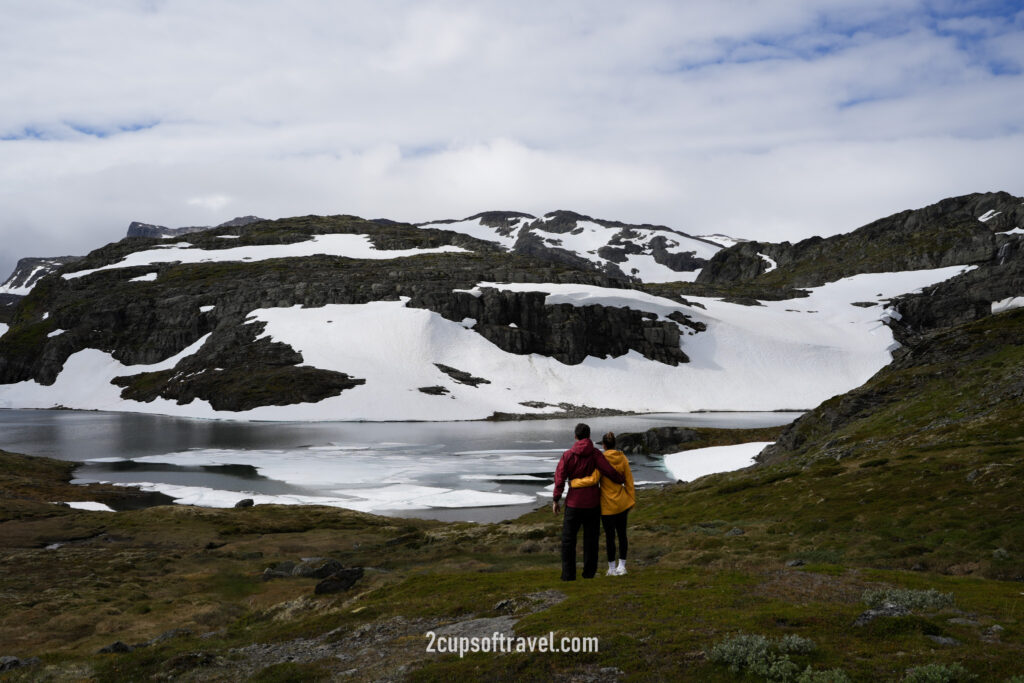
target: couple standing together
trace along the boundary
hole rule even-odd
[[[566,496],[561,541],[562,580],[568,581],[576,579],[576,550],[578,531],[583,528],[583,578],[594,578],[597,568],[599,526],[603,525],[606,536],[608,567],[607,574],[611,576],[626,574],[627,541],[626,524],[628,513],[635,503],[634,481],[628,461],[623,453],[615,448],[615,435],[609,431],[602,439],[603,453],[595,447],[590,438],[590,427],[580,422],[575,428],[576,441],[570,449],[564,452],[556,468],[552,507],[553,514],[559,514],[561,497],[567,482],[570,487]],[[618,538],[619,558],[616,565],[616,537]]]

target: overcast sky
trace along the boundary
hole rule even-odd
[[[695,234],[718,232],[772,241],[843,232],[896,211],[975,191],[1004,190],[1024,195],[1024,13],[1021,2],[892,0],[737,0],[492,2],[131,0],[0,2],[0,282],[19,257],[83,253],[122,236],[131,219],[171,226],[215,224],[239,215],[281,216],[343,213],[420,222],[502,208],[539,214],[565,208],[604,218],[665,224]]]

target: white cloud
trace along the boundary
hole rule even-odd
[[[81,252],[120,237],[131,219],[173,225],[212,224],[247,213],[273,217],[314,213],[346,213],[420,221],[500,208],[539,212],[565,207],[609,218],[663,223],[702,233],[720,231],[761,239],[792,239],[847,230],[892,212],[968,192],[1001,189],[1023,194],[1019,173],[1024,115],[1024,20],[914,0],[747,0],[742,7],[719,2],[390,3],[301,0],[287,4],[237,1],[115,2],[93,5],[49,0],[0,6],[0,58],[6,70],[0,106],[0,201],[0,270],[8,270],[18,256]]]

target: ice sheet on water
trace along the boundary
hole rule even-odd
[[[365,512],[416,510],[433,508],[487,507],[533,503],[533,498],[527,495],[399,484],[381,487],[340,491],[334,496],[297,495],[293,494],[271,495],[240,491],[229,491],[197,486],[185,486],[152,482],[118,483],[119,486],[133,486],[149,492],[160,492],[173,498],[175,503],[205,507],[226,508],[232,507],[243,499],[252,499],[256,505],[270,504],[291,505],[320,505],[345,508]]]

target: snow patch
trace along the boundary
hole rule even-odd
[[[198,400],[179,406],[176,402],[158,398],[150,403],[139,403],[120,398],[121,388],[110,383],[113,377],[171,369],[182,359],[197,352],[211,335],[207,334],[176,355],[161,362],[150,365],[125,366],[107,353],[96,349],[87,349],[74,353],[65,361],[63,369],[52,386],[42,385],[32,380],[0,386],[0,408],[28,408],[43,409],[61,406],[74,409],[93,410],[132,411],[183,416],[212,416],[216,414],[207,402]]]
[[[991,309],[991,313],[995,314],[1018,308],[1024,307],[1024,296],[1020,296],[1016,297],[1010,297],[996,302],[992,302]]]
[[[0,337],[4,337],[3,336],[7,331],[9,329],[9,325],[5,323],[0,323]]]
[[[138,277],[132,278],[128,281],[133,282],[146,282],[155,281],[158,277],[158,272],[151,272]]]
[[[762,253],[756,254],[763,260],[767,263],[767,267],[765,271],[762,272],[766,273],[771,272],[777,268],[777,263],[770,257]]]
[[[206,313],[211,311],[216,307],[213,305],[206,305],[204,306],[200,306],[199,309],[201,313]]]
[[[993,210],[990,210],[978,218],[978,220],[984,223],[999,215],[1001,212]]]
[[[679,481],[690,481],[710,474],[733,471],[753,465],[755,456],[773,442],[752,442],[737,445],[703,448],[665,455],[663,463],[666,469],[672,477]]]
[[[151,249],[130,254],[117,263],[61,275],[66,279],[74,279],[105,270],[170,262],[193,263],[235,261],[258,261],[282,258],[291,258],[318,255],[339,256],[358,259],[385,260],[426,254],[459,252],[464,253],[469,251],[460,247],[449,245],[434,248],[395,250],[379,250],[374,247],[368,235],[346,234],[315,235],[311,240],[285,245],[264,245],[246,246],[217,250],[207,250],[195,248],[188,242],[161,246],[166,248]]]
[[[448,224],[429,224],[422,227],[453,231],[486,241],[497,243],[508,251],[514,246],[519,231],[524,223],[520,221],[507,236],[499,234],[495,228],[481,224],[481,218],[470,221],[460,221]]]
[[[65,330],[61,329],[57,329],[47,334],[47,338],[52,338],[60,335],[65,333]]]
[[[23,286],[17,287],[12,284],[3,284],[0,288],[0,294],[10,294],[24,296],[30,293],[36,282],[38,272],[48,270],[48,266],[59,267],[59,264],[53,263],[36,266],[27,276],[20,280],[25,283]],[[10,282],[18,278],[19,272],[15,271],[7,282]]]
[[[624,262],[617,265],[625,274],[637,277],[644,282],[658,283],[671,282],[694,282],[700,273],[700,269],[692,271],[675,271],[662,264],[656,262],[651,254],[629,254]]]
[[[64,504],[74,509],[92,511],[114,512],[114,510],[107,505],[99,502],[89,501],[80,501],[76,502],[66,502]]]
[[[713,242],[720,245],[725,249],[734,245],[748,241],[748,240],[741,239],[722,234],[711,234],[709,235],[702,235],[696,236],[701,239]]]
[[[1024,234],[1024,228],[1016,227],[1011,230],[1006,231],[997,233],[995,234],[1013,235],[1020,234]]]

